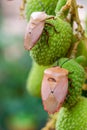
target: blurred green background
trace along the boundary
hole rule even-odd
[[[20,19],[19,15],[19,11],[20,1],[19,2],[14,0],[15,1],[7,1],[4,0],[0,1],[0,130],[39,130],[43,127],[45,123],[47,118],[47,114],[43,109],[41,102],[41,99],[35,97],[31,97],[27,91],[26,88],[26,82],[29,72],[31,68],[32,62],[31,58],[29,56],[29,52],[25,51],[23,45],[24,38],[24,34],[26,23],[24,20]]]
[[[26,83],[28,75],[32,65],[32,60],[29,56],[29,52],[25,51],[23,45],[25,28],[26,26],[26,21],[22,19],[20,19],[19,12],[20,0],[16,1],[15,0],[11,1],[5,0],[0,0],[0,130],[40,130],[44,125],[47,119],[47,114],[43,109],[41,99],[35,97],[31,97],[27,91],[26,88]],[[85,16],[84,12],[83,11],[82,16],[84,15]],[[84,17],[81,17],[83,18],[84,20]]]

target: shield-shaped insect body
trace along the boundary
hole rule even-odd
[[[64,69],[65,68],[55,67],[51,67],[53,68],[46,69],[44,72],[44,76],[43,78],[41,91],[42,99],[44,107],[45,110],[50,114],[52,114],[59,110],[63,103],[66,98],[66,96],[68,92],[68,70]]]
[[[29,23],[28,23],[25,35],[24,44],[25,49],[30,50],[31,50],[34,45],[36,44],[40,37],[43,31],[45,23],[45,21],[48,16],[45,12],[33,12],[31,15]]]

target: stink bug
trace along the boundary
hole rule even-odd
[[[25,49],[30,50],[31,50],[34,45],[36,44],[40,37],[42,33],[44,28],[46,19],[50,19],[53,18],[54,20],[54,16],[50,16],[48,15],[44,12],[33,12],[31,15],[29,23],[28,23],[25,35],[24,45]],[[48,24],[48,25],[53,27],[51,24],[47,23],[45,24]],[[45,32],[47,33],[46,29]]]
[[[32,49],[32,48],[38,40],[40,37],[43,31],[44,26],[46,18],[47,18],[47,14],[44,12],[35,12],[31,14],[30,21],[29,21],[25,35],[25,39],[24,44],[25,49],[29,50]]]
[[[42,99],[44,107],[45,110],[50,114],[52,114],[59,110],[63,103],[66,98],[68,91],[68,70],[67,70],[63,68],[57,67],[51,67],[53,68],[46,69],[44,72],[44,76],[43,78],[41,91]]]

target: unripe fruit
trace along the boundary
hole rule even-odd
[[[54,15],[55,13],[55,8],[58,0],[27,0],[27,1],[25,9],[26,17],[28,21],[32,12],[40,11],[44,11],[48,14]]]
[[[56,130],[87,130],[87,98],[80,97],[80,99],[77,104],[73,107],[72,107],[69,109],[63,107],[63,109],[62,107],[60,111],[59,111],[57,120],[56,125]]]
[[[84,63],[85,61],[86,63],[86,57],[82,55],[80,56],[75,58],[76,62],[78,62],[80,64]]]
[[[62,58],[59,60],[59,65],[63,67],[61,68],[64,68],[68,70],[69,72],[68,76],[69,80],[68,93],[66,100],[64,105],[69,107],[73,105],[79,100],[79,96],[81,95],[82,87],[83,84],[85,79],[85,72],[82,66],[77,63],[74,59]]]
[[[70,24],[63,20],[58,17],[56,17],[53,19],[46,20],[45,25],[45,27],[41,36],[38,42],[37,43],[30,52],[31,52],[31,55],[36,62],[41,65],[49,65],[53,64],[57,59],[58,61],[58,58],[65,56],[68,51],[69,48],[71,44],[72,38],[72,29],[70,25]],[[49,24],[46,24],[47,23]]]
[[[44,71],[46,68],[50,68],[46,66],[40,66],[34,62],[33,61],[33,65],[29,74],[27,81],[27,89],[30,95],[38,97],[42,96],[41,95],[41,85],[43,77]]]
[[[81,55],[85,57],[85,61],[81,64],[84,66],[87,66],[87,38],[83,38],[85,39],[81,40],[78,46],[76,56],[77,58],[80,54]]]
[[[55,11],[56,14],[59,12],[62,7],[66,4],[67,0],[58,0],[57,5]]]

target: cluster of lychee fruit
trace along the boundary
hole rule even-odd
[[[86,54],[87,50],[86,48],[84,54],[83,51],[81,47],[85,46],[84,41],[80,40],[79,41],[80,46],[77,47],[77,51],[76,56],[80,56],[72,58],[71,55],[72,49],[76,42],[76,38],[74,34],[71,21],[68,21],[66,18],[69,12],[69,8],[67,11],[63,12],[60,10],[71,0],[54,0],[56,1],[50,0],[27,0],[25,9],[26,17],[28,23],[25,35],[25,39],[24,44],[25,49],[30,51],[30,54],[33,59],[33,65],[27,81],[27,88],[30,94],[34,96],[42,97],[42,101],[44,106],[44,108],[49,114],[53,114],[57,112],[58,112],[58,117],[55,130],[87,130],[87,99],[81,96],[82,90],[82,86],[84,83],[86,78],[85,77],[85,71],[84,69],[86,65],[87,67],[87,56],[86,58],[87,52]]]

